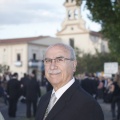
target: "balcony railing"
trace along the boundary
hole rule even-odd
[[[17,61],[13,64],[18,67],[22,66],[22,62],[21,61]]]
[[[29,60],[28,65],[30,67],[38,67],[39,65],[39,61],[37,60]]]

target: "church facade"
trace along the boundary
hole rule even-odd
[[[80,6],[76,5],[76,0],[66,0],[64,4],[64,6],[66,9],[66,16],[61,25],[62,29],[59,31],[58,31],[56,35],[57,37],[62,39],[62,43],[63,42],[70,45],[74,48],[76,47],[80,49],[83,53],[87,53],[94,54],[96,53],[96,50],[100,52],[107,52],[109,51],[108,46],[108,42],[103,39],[101,34],[97,32],[91,31],[86,29],[85,25],[85,21],[83,20],[81,15]]]

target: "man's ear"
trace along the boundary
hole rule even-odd
[[[75,59],[73,62],[73,71],[75,72],[76,71],[77,61]]]

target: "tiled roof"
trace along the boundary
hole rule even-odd
[[[33,41],[39,39],[46,38],[50,36],[38,36],[36,37],[32,37],[24,38],[20,38],[6,39],[0,39],[0,44],[15,44],[18,43],[16,44],[21,43],[27,43],[31,41]]]
[[[90,31],[90,34],[94,36],[102,37],[102,34],[100,32]]]

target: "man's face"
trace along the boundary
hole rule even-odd
[[[70,59],[70,53],[64,48],[59,46],[55,46],[53,47],[48,49],[48,51],[46,53],[45,58],[48,59],[63,58],[69,58],[67,59],[63,59],[63,61],[60,60],[59,62],[54,60],[51,60],[53,61],[49,64],[45,64],[45,75],[49,82],[51,83],[55,90],[57,90],[61,87],[65,85],[67,83],[73,78],[73,72],[74,74],[76,67],[76,63],[77,65],[76,61],[67,60]]]

